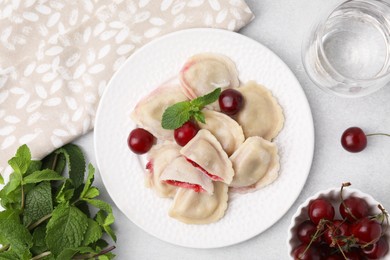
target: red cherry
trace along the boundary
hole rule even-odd
[[[222,91],[219,97],[219,105],[221,109],[222,112],[228,115],[234,115],[239,112],[243,105],[243,98],[242,94],[238,91],[234,89],[227,89],[223,91]]]
[[[360,244],[375,243],[380,237],[382,233],[382,228],[380,224],[376,221],[367,217],[365,217],[354,223],[351,227],[351,232],[354,236],[354,237],[358,239],[358,243]]]
[[[362,248],[362,251],[364,255],[371,259],[379,259],[383,257],[388,253],[389,249],[389,245],[384,236],[382,236],[377,242],[373,244],[366,247]]]
[[[344,260],[345,258],[340,254],[333,254],[331,255],[326,256],[322,259],[327,260]]]
[[[347,242],[343,241],[345,237],[351,236],[348,224],[344,222],[341,220],[334,220],[333,222],[325,225],[327,227],[323,236],[324,241],[329,245],[334,246],[332,247],[344,246]]]
[[[342,217],[348,219],[348,221],[353,222],[364,217],[368,216],[369,212],[369,206],[367,202],[364,199],[355,197],[350,197],[346,199],[345,198],[344,203],[341,203],[339,207],[339,211]]]
[[[309,247],[307,250],[306,249],[306,247],[308,246],[303,244],[294,249],[293,254],[295,260],[320,260],[321,258],[320,252],[319,251],[317,247],[313,246]],[[306,250],[306,252],[304,251]]]
[[[193,122],[191,121],[189,121],[185,123],[180,127],[174,130],[174,137],[176,142],[181,146],[185,146],[197,133],[199,129],[197,125]]]
[[[365,260],[366,258],[358,248],[353,248],[348,252],[346,252],[344,253],[347,258],[347,260]]]
[[[309,220],[306,220],[300,224],[297,229],[297,236],[300,241],[304,244],[309,244],[311,241],[314,234],[316,233],[317,229],[316,225],[314,224]],[[315,241],[315,242],[319,242],[320,241],[320,237],[318,237]]]
[[[149,151],[151,148],[154,142],[154,137],[152,134],[145,130],[141,128],[137,128],[133,130],[132,130],[129,135],[127,141],[128,145],[132,152],[133,152],[137,154],[143,154]]]
[[[342,135],[341,139],[341,143],[345,150],[350,151],[348,152],[356,153],[361,151],[364,150],[367,145],[367,139],[365,134],[361,128],[357,127],[351,127],[347,129],[346,129]]]
[[[333,220],[335,213],[334,209],[331,203],[328,201],[324,199],[318,199],[311,201],[309,204],[309,208],[308,210],[309,216],[312,222],[317,225],[320,221],[321,219],[332,220]]]
[[[322,259],[327,259],[327,257],[331,256],[334,250],[334,248],[330,248],[328,244],[324,243],[319,246],[319,249]],[[328,259],[330,260],[333,258]]]

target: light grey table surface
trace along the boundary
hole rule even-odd
[[[390,138],[384,137],[369,137],[367,148],[363,152],[356,154],[348,153],[341,148],[340,141],[340,136],[345,129],[351,126],[360,126],[367,132],[390,132],[390,87],[385,88],[367,97],[355,99],[345,99],[329,95],[316,88],[304,72],[301,60],[301,42],[320,12],[342,1],[338,0],[246,0],[249,6],[256,16],[252,22],[239,32],[265,45],[278,55],[290,68],[299,80],[310,104],[313,116],[315,129],[315,152],[311,170],[306,183],[300,195],[292,207],[277,223],[261,234],[249,240],[236,245],[217,249],[195,249],[185,248],[166,243],[148,234],[136,226],[114,206],[116,221],[114,227],[118,237],[116,253],[118,259],[184,259],[188,260],[217,259],[238,259],[242,260],[251,259],[272,259],[279,260],[288,259],[286,238],[291,218],[299,205],[308,197],[321,190],[339,186],[342,182],[350,181],[354,187],[370,194],[383,204],[385,208],[390,209]],[[86,153],[89,161],[96,165],[93,141],[93,131],[75,141]],[[98,171],[96,178],[95,185],[100,188],[102,198],[113,204],[102,182]]]

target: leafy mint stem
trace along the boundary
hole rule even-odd
[[[162,115],[162,119],[161,124],[162,128],[167,129],[173,130],[179,128],[185,123],[192,118],[203,123],[205,123],[204,115],[201,111],[205,106],[217,101],[221,93],[221,88],[218,88],[213,91],[203,96],[198,97],[190,101],[184,101],[176,103],[167,108]]]
[[[52,213],[51,213],[49,214],[48,214],[44,216],[35,222],[31,224],[28,228],[29,230],[33,230],[34,228],[38,226],[42,223],[46,221],[48,219],[52,217]]]
[[[50,251],[46,251],[42,253],[36,256],[35,256],[29,260],[35,260],[40,259],[51,254],[51,252]]]
[[[99,256],[103,255],[115,249],[117,247],[113,246],[111,246],[107,248],[96,254],[90,253],[89,254],[77,255],[74,257],[72,258],[75,259],[84,259],[95,258]]]

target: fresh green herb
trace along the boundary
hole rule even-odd
[[[20,147],[13,158],[8,161],[14,171],[10,176],[8,183],[0,191],[0,204],[5,210],[0,213],[0,260],[7,259],[42,259],[46,260],[51,259],[65,260],[70,259],[112,259],[116,256],[110,252],[116,247],[110,245],[101,237],[106,233],[116,242],[116,236],[111,227],[114,221],[114,217],[111,206],[107,203],[96,198],[99,194],[99,190],[93,186],[95,168],[90,163],[88,167],[88,174],[84,183],[85,169],[85,161],[83,153],[77,145],[68,144],[49,155],[41,161],[31,160],[31,154],[29,148],[25,145]],[[88,204],[98,209],[97,213],[91,218]],[[65,169],[69,179],[63,176]],[[0,183],[4,181],[0,175]]]
[[[218,99],[221,92],[221,88],[218,88],[213,91],[203,96],[197,98],[190,101],[185,101],[177,103],[167,108],[164,112],[162,118],[162,127],[165,129],[176,129],[182,126],[186,122],[192,118],[205,124],[205,119],[203,114],[201,111],[205,106],[214,102]]]

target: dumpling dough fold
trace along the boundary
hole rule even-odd
[[[260,189],[276,180],[279,174],[280,165],[279,161],[278,150],[276,144],[259,137],[249,137],[233,154],[230,158],[232,162],[235,173],[233,180],[229,186],[232,187],[232,191],[240,192],[242,193]]]
[[[221,182],[214,182],[214,194],[210,195],[207,193],[197,193],[190,189],[186,189],[180,188],[176,194],[172,205],[169,211],[169,216],[187,224],[208,224],[217,221],[223,217],[227,208],[228,194],[228,186]]]
[[[244,132],[246,138],[253,136],[258,136],[270,141],[275,137],[276,137],[282,128],[284,123],[284,118],[281,106],[280,106],[275,98],[269,90],[254,81],[249,81],[249,82],[237,89],[244,96],[244,104],[242,108],[236,116],[236,120],[241,126]]]

